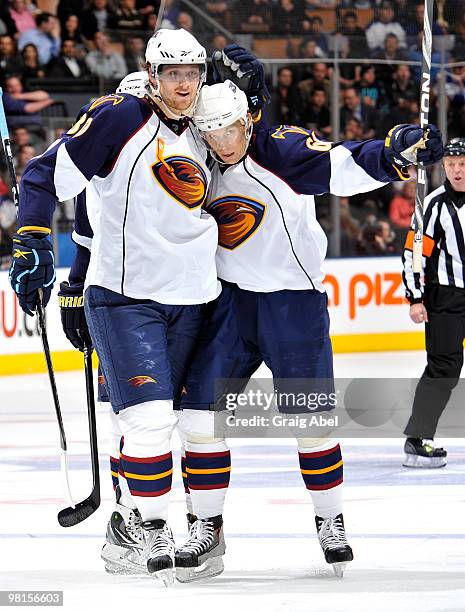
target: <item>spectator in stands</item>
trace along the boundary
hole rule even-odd
[[[35,45],[38,51],[39,56],[39,60],[42,65],[46,65],[51,59],[59,54],[60,48],[59,24],[56,18],[52,15],[48,13],[40,13],[35,18],[36,24],[36,28],[28,30],[20,35],[18,43],[18,47],[20,51],[28,44],[31,43]]]
[[[231,29],[232,21],[232,17],[231,13],[229,9],[229,5],[227,0],[205,0],[204,5],[205,9],[210,16],[222,25],[228,29]]]
[[[326,64],[322,62],[316,62],[311,67],[311,73],[309,77],[302,80],[298,83],[299,94],[304,106],[311,104],[311,95],[313,90],[318,87],[322,87],[326,93],[326,99],[329,100],[330,92],[330,70]]]
[[[60,79],[80,79],[91,76],[85,61],[80,58],[74,40],[63,40],[61,47],[61,52],[59,56],[51,61],[47,67],[47,75],[49,78]]]
[[[23,61],[22,78],[25,83],[28,79],[43,78],[45,75],[44,67],[40,63],[37,49],[34,44],[31,43],[26,45],[21,52],[21,56]]]
[[[76,49],[81,57],[84,57],[86,53],[84,40],[81,34],[80,25],[80,21],[78,16],[74,14],[69,14],[66,18],[62,28],[61,36],[62,40],[71,40],[75,43]]]
[[[363,127],[363,139],[367,139],[374,138],[376,134],[376,129],[379,123],[379,115],[376,110],[362,102],[358,91],[354,88],[348,88],[343,93],[343,105],[340,112],[341,126],[342,130],[344,130],[346,124],[349,119],[354,118],[358,119],[361,123]]]
[[[388,0],[383,0],[378,12],[378,17],[368,28],[366,32],[366,36],[369,48],[372,53],[382,50],[386,36],[391,33],[396,35],[400,46],[406,48],[406,33],[400,23],[395,20],[395,15],[392,2]]]
[[[400,99],[399,103],[391,108],[388,115],[385,120],[385,127],[388,131],[391,126],[403,123],[418,123],[419,119],[419,107],[418,102],[419,98],[417,93],[405,92],[405,97]],[[432,105],[430,102],[430,119],[431,117]]]
[[[6,5],[2,5],[0,8],[0,36],[7,35],[14,37],[17,33],[17,29],[15,23],[10,14],[8,10]]]
[[[374,65],[363,65],[361,69],[361,77],[359,85],[360,96],[363,103],[372,107],[383,113],[387,111],[387,107],[386,92],[383,83],[377,79],[375,68]]]
[[[145,58],[145,42],[140,36],[129,36],[126,41],[124,58],[126,63],[127,69],[129,73],[144,70],[146,65]]]
[[[394,197],[390,204],[389,211],[389,216],[391,223],[399,228],[409,228],[411,224],[412,216],[415,207],[416,181],[409,181],[402,184],[403,185],[402,191]]]
[[[85,4],[82,0],[59,0],[59,1],[56,13],[57,17],[60,22],[61,27],[63,30],[67,17],[70,15],[76,15],[80,20],[81,18],[84,6],[88,7],[86,2]]]
[[[302,0],[279,0],[277,4],[273,7],[272,18],[272,31],[279,34],[299,34],[301,27],[301,22],[303,21],[304,11]]]
[[[241,7],[240,11],[237,11],[237,18],[238,26],[244,23],[250,26],[257,26],[257,31],[263,32],[263,27],[269,28],[271,23],[272,13],[272,4],[271,0],[243,0],[241,3]],[[250,28],[246,30],[250,32]],[[237,26],[236,29],[240,29]]]
[[[329,52],[329,44],[327,35],[323,31],[323,21],[320,16],[315,16],[309,19],[310,28],[306,37],[306,38],[310,40],[314,40],[317,46],[323,53],[326,58]]]
[[[126,64],[122,55],[112,50],[110,39],[105,33],[98,31],[94,37],[95,50],[88,53],[85,59],[88,68],[92,74],[98,77],[108,79],[122,79],[127,73],[127,69]]]
[[[419,84],[413,80],[409,66],[405,64],[399,64],[394,69],[391,85],[387,88],[387,92],[389,103],[391,107],[399,106],[403,106],[405,99],[414,99],[419,97]]]
[[[33,124],[40,124],[41,120],[39,112],[55,103],[47,92],[40,90],[29,92],[24,92],[23,86],[21,81],[17,76],[12,76],[6,79],[6,89],[3,99],[6,113],[8,120],[10,126]]]
[[[365,30],[359,26],[357,19],[357,15],[355,11],[347,11],[342,18],[342,24],[338,32],[342,35],[346,37],[348,44],[348,57],[353,58],[365,58],[368,54],[368,46],[366,38]]]
[[[314,39],[310,38],[305,38],[302,42],[299,48],[299,57],[303,59],[318,59],[322,58],[326,56],[323,50],[319,47]]]
[[[296,124],[300,123],[298,114],[299,108],[299,96],[295,86],[293,73],[291,69],[287,67],[281,67],[278,72],[278,85],[272,97],[274,97],[274,113],[276,121],[273,122],[284,124]]]
[[[412,61],[421,63],[417,66],[412,66],[412,77],[419,82],[421,81],[421,66],[423,55],[422,48],[423,36],[421,31],[417,36],[416,43],[408,49],[408,58]],[[436,81],[439,70],[438,64],[441,62],[441,55],[439,51],[435,51],[433,47],[431,58],[432,65],[431,66],[431,72],[430,76],[431,82],[433,85]],[[448,53],[445,56],[446,63],[448,60]]]
[[[26,4],[24,0],[11,0],[11,5],[9,9],[9,13],[15,24],[18,33],[20,34],[28,30],[36,27],[36,23],[33,15],[30,9]]]
[[[230,44],[230,41],[222,34],[217,33],[213,36],[209,45],[209,51],[211,52],[215,50],[223,50],[226,45]]]
[[[18,127],[12,131],[11,138],[11,147],[13,155],[16,155],[20,147],[24,145],[31,144],[31,137],[29,132],[27,128],[23,127]]]
[[[158,10],[160,2],[152,0],[136,0],[136,7],[140,14],[146,18],[149,15],[154,13]]]
[[[136,0],[119,0],[119,4],[114,15],[108,20],[107,26],[109,29],[120,30],[126,30],[141,31],[143,30],[144,18],[136,8]]]
[[[14,39],[8,35],[0,36],[0,85],[4,86],[6,78],[14,74],[22,74],[23,64],[22,59],[17,55],[15,43]]]
[[[361,238],[357,246],[357,250],[360,255],[375,256],[391,254],[395,253],[395,246],[394,244],[395,234],[390,226],[389,222],[384,220],[380,220],[372,224],[366,224],[362,227],[361,234]]]
[[[150,13],[144,17],[144,23],[143,28],[146,35],[147,40],[152,36],[157,26],[158,18],[157,13]],[[164,19],[161,27],[166,27]],[[174,27],[170,22],[170,28]]]
[[[417,37],[420,32],[423,33],[424,21],[424,1],[417,2],[414,8],[414,20],[409,20],[405,27],[406,34],[409,39],[413,39],[412,43],[415,43]],[[443,29],[435,19],[432,26],[432,32],[433,36],[440,36],[445,34]],[[433,39],[433,45],[434,43],[434,37]]]
[[[26,165],[33,157],[37,155],[37,153],[33,145],[29,144],[25,144],[20,147],[17,154],[15,161],[15,167],[18,173],[23,174]]]
[[[343,133],[343,140],[363,140],[363,126],[360,120],[359,120],[354,117],[350,117],[346,122]],[[338,138],[336,136],[334,139]]]
[[[331,134],[331,126],[330,113],[325,89],[321,86],[315,86],[311,93],[310,104],[306,106],[302,106],[300,112],[300,124],[309,129],[315,129],[322,137],[329,138]]]
[[[399,47],[399,42],[397,36],[392,33],[386,36],[384,43],[384,49],[374,54],[374,58],[391,61],[408,61],[408,54],[406,50]],[[376,70],[378,78],[387,85],[391,82],[393,73],[395,69],[395,65],[391,64],[378,64]]]
[[[93,40],[97,31],[103,31],[108,27],[108,23],[113,18],[114,14],[108,6],[108,0],[92,0],[91,4],[89,9],[82,12],[81,17],[81,31],[83,36],[88,40]]]
[[[183,11],[179,13],[177,20],[177,26],[178,28],[182,28],[191,33],[194,33],[194,22],[193,17],[188,13]]]
[[[180,10],[178,4],[176,0],[165,0],[164,8],[163,17],[161,24],[162,28],[174,29],[176,26],[177,18],[179,14]],[[154,32],[152,30],[151,34]]]

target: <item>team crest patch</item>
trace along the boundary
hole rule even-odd
[[[209,203],[206,209],[215,219],[218,225],[219,237],[218,244],[227,249],[232,250],[244,243],[259,227],[265,214],[266,206],[261,202],[239,195],[227,195],[219,198]]]
[[[145,375],[139,375],[128,379],[128,382],[132,385],[130,386],[138,387],[142,386],[146,384],[152,383],[156,384],[156,380],[153,378],[149,376]]]
[[[174,198],[184,206],[190,209],[196,208],[202,205],[205,199],[207,190],[207,177],[201,166],[191,159],[181,156],[171,156],[151,166],[153,174],[159,184]]]

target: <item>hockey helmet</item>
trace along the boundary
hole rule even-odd
[[[444,147],[444,157],[449,156],[465,156],[465,138],[460,137],[456,137],[451,139]]]
[[[142,97],[147,93],[148,76],[146,71],[137,71],[129,74],[123,78],[115,92],[119,94],[124,93],[128,93],[133,95],[137,97]]]
[[[248,108],[248,101],[245,93],[229,80],[227,80],[222,83],[215,84],[210,86],[204,86],[200,93],[198,103],[196,107],[193,119],[196,126],[201,132],[206,132],[226,127],[240,120],[247,124]]]

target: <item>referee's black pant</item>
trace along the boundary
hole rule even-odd
[[[465,336],[465,290],[452,287],[433,285],[426,289],[424,302],[427,310],[429,322],[425,324],[425,333],[427,357],[427,365],[416,389],[411,416],[404,431],[407,436],[419,438],[434,438],[438,422],[459,379],[463,363],[463,340]]]

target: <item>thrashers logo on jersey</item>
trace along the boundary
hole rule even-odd
[[[202,167],[193,160],[183,156],[170,156],[152,165],[151,167],[154,177],[164,190],[181,204],[190,209],[194,209],[201,206],[205,199],[207,191],[207,177]]]
[[[138,375],[140,376],[135,376],[128,379],[128,382],[134,387],[138,387],[142,386],[146,384],[152,383],[156,384],[157,382],[153,377],[146,375]]]
[[[241,245],[257,231],[264,217],[266,209],[266,205],[256,200],[239,195],[229,195],[215,199],[204,208],[214,217],[218,225],[219,238],[218,241],[219,245],[227,249],[232,250]]]

